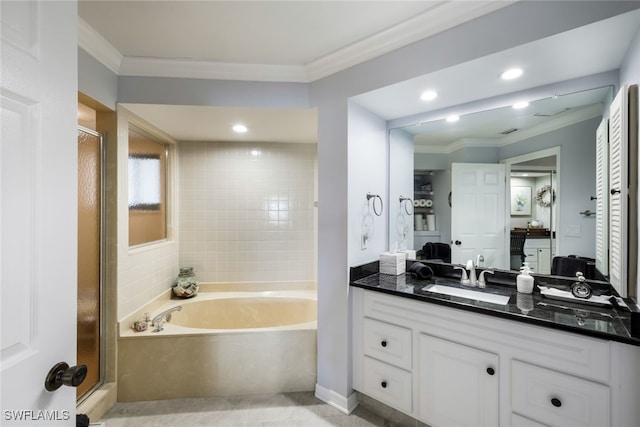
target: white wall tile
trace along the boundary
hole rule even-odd
[[[237,281],[316,280],[316,214],[315,210],[316,146],[306,144],[205,142],[181,142],[178,146],[179,166],[179,206],[178,239],[180,247],[180,265],[193,266],[199,279],[204,282]],[[252,155],[253,150],[259,150],[259,156]]]

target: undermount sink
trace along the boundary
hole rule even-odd
[[[480,301],[501,305],[506,305],[511,297],[507,296],[471,290],[448,286],[433,284],[423,287],[423,291],[432,292],[452,296],[465,298]]]

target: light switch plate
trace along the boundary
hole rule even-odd
[[[570,237],[581,237],[581,226],[579,225],[568,225],[566,228],[565,232],[565,236]]]

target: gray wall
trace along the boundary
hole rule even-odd
[[[82,49],[78,47],[78,90],[84,94],[92,98],[110,109],[115,110],[117,101],[118,85],[118,76]]]
[[[565,255],[573,254],[593,257],[595,244],[595,216],[587,217],[578,213],[588,209],[595,212],[595,203],[589,199],[595,195],[595,131],[601,121],[600,117],[581,122],[513,144],[503,147],[499,151],[499,159],[502,160],[557,146],[561,147],[558,198],[561,200],[557,225],[557,236],[559,240],[559,253]],[[569,226],[580,226],[580,237],[572,237],[567,235]]]

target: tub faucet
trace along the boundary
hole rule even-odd
[[[156,316],[152,319],[152,325],[156,326],[155,331],[161,331],[163,328],[163,323],[170,321],[171,317],[171,313],[175,311],[180,311],[182,308],[182,306],[177,306],[166,310],[162,312]]]

